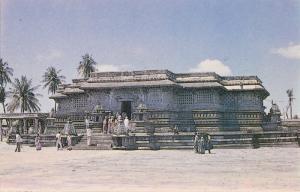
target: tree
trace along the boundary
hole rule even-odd
[[[9,67],[7,62],[3,62],[2,58],[1,60],[0,58],[0,102],[2,105],[4,114],[6,112],[5,107],[6,93],[5,88],[7,84],[7,83],[11,83],[11,76],[13,76],[13,69]]]
[[[77,69],[80,75],[84,77],[85,78],[87,78],[91,76],[91,73],[95,71],[95,65],[97,64],[94,60],[91,55],[87,54],[86,53],[83,57],[82,55],[82,62],[81,60]]]
[[[6,113],[5,102],[7,94],[5,88],[1,86],[0,87],[0,103],[1,103],[3,108],[3,112]]]
[[[292,103],[295,98],[293,96],[293,89],[289,89],[286,91],[289,99],[288,103],[288,107],[290,110],[290,118],[292,119],[293,118],[292,111]]]
[[[40,106],[39,101],[37,97],[42,95],[35,93],[39,86],[32,86],[32,79],[28,80],[26,76],[22,76],[21,79],[16,78],[12,84],[12,86],[9,91],[8,93],[10,97],[12,97],[11,101],[8,105],[8,108],[7,108],[9,112],[13,112],[17,110],[18,109],[20,109],[21,113],[24,113],[26,111],[32,112],[36,112],[40,111]]]
[[[43,87],[44,88],[48,87],[48,93],[55,94],[58,88],[58,86],[64,82],[65,76],[58,74],[62,71],[61,70],[57,70],[53,67],[48,67],[45,73],[44,73],[42,82],[45,83]],[[56,113],[56,101],[55,104],[54,110]]]

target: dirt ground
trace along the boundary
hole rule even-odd
[[[189,150],[129,151],[58,151],[54,148],[43,148],[42,151],[37,151],[33,148],[23,147],[21,153],[14,153],[15,146],[11,146],[1,143],[0,148],[0,192],[10,191],[34,191],[38,192],[43,191],[131,191],[135,192],[146,191],[196,191],[261,191],[300,191],[300,148],[270,148],[248,149],[215,149],[212,154],[199,155]]]

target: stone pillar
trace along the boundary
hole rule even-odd
[[[36,119],[38,118],[34,119],[34,127],[36,131],[36,133],[39,133],[38,127],[39,129],[38,119]]]
[[[27,120],[26,119],[23,119],[23,130],[25,134],[25,130],[28,135],[27,126],[26,127]]]
[[[9,128],[9,133],[13,132],[12,131],[12,124],[10,119],[7,120]]]
[[[2,119],[0,119],[0,139],[1,143],[3,139],[2,136],[3,138],[2,134],[3,136],[2,125]]]

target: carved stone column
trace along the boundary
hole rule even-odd
[[[36,117],[34,120],[34,127],[36,131],[37,134],[39,132],[38,127],[39,129],[38,119]]]
[[[26,124],[27,120],[25,119],[23,119],[23,130],[25,134],[25,130],[28,135],[28,132]]]
[[[2,136],[3,138],[2,134],[3,136],[2,125],[2,119],[0,119],[0,141],[4,140],[3,139]]]

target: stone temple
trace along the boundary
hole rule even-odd
[[[97,108],[107,112],[118,113],[124,112],[130,117],[131,121],[138,122],[142,120],[156,132],[170,132],[175,126],[182,132],[193,132],[198,131],[202,132],[247,131],[263,131],[265,123],[264,120],[266,116],[264,112],[263,100],[270,94],[264,87],[261,80],[256,76],[221,76],[215,73],[174,73],[168,70],[146,70],[142,71],[110,72],[96,72],[92,73],[90,78],[84,79],[73,79],[72,84],[62,84],[56,94],[50,97],[57,103],[57,111],[55,115],[56,120],[63,122],[66,118],[81,119],[87,114],[93,114]],[[146,111],[147,117],[140,116]]]

